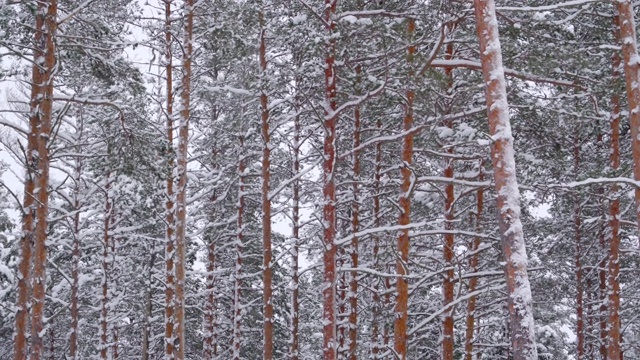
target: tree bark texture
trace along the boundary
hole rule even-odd
[[[402,230],[397,241],[397,247],[398,257],[396,261],[396,289],[397,295],[395,309],[394,338],[394,346],[395,356],[401,360],[407,359],[407,349],[408,339],[407,335],[408,313],[408,279],[406,278],[409,255],[409,230]],[[403,164],[401,169],[402,181],[399,203],[401,213],[398,221],[401,226],[410,224],[411,218],[411,194],[415,179],[411,168],[413,161],[413,133],[408,133],[403,139],[402,158]],[[403,128],[406,132],[413,127],[413,108],[415,93],[410,85],[406,92],[405,112],[403,122]],[[412,43],[407,50],[407,60],[409,68],[409,78],[413,78],[413,69],[411,69],[416,48]],[[409,19],[407,27],[408,38],[412,41],[416,26],[414,19]]]
[[[486,96],[490,134],[493,140],[491,154],[493,163],[495,187],[497,194],[497,211],[503,251],[506,263],[505,273],[507,282],[509,325],[514,360],[537,360],[537,355],[532,308],[532,296],[527,271],[527,257],[520,215],[520,196],[517,183],[513,142],[510,123],[504,72],[494,0],[474,0],[474,4]]]

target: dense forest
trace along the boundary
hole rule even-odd
[[[640,67],[635,20],[640,4],[625,0],[1,0],[0,9],[0,359],[289,360],[423,359],[428,360],[619,360],[640,358]]]

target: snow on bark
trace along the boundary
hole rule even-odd
[[[474,0],[475,12],[485,87],[490,133],[493,141],[491,154],[493,163],[495,185],[497,193],[497,202],[498,218],[506,266],[505,270],[507,283],[508,297],[509,324],[514,360],[536,360],[537,356],[532,308],[532,296],[527,271],[527,257],[524,236],[520,216],[520,195],[516,175],[515,161],[507,98],[506,87],[494,0]]]
[[[323,232],[324,250],[323,259],[324,269],[322,290],[323,302],[323,348],[324,360],[335,360],[337,355],[336,322],[336,256],[337,252],[336,235],[336,207],[335,178],[334,174],[336,155],[336,125],[337,121],[336,106],[337,89],[336,84],[337,79],[335,65],[335,24],[334,19],[337,8],[337,0],[325,0],[325,12],[324,17],[327,35],[324,76],[325,82],[324,126],[325,130],[323,152],[324,150],[323,175]]]

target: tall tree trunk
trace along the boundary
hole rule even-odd
[[[474,295],[469,298],[467,305],[466,330],[465,337],[465,360],[473,360],[474,340],[475,324],[476,296]],[[475,227],[478,234],[482,232],[482,218],[484,207],[484,188],[477,189],[477,200],[475,219],[476,225]],[[469,267],[472,274],[478,272],[479,257],[478,253],[482,239],[477,235],[473,240],[470,247],[472,255],[469,261]],[[469,280],[469,285],[468,292],[471,293],[475,292],[477,288],[478,278],[475,276]],[[481,161],[479,168],[479,181],[484,181],[484,161]]]
[[[454,254],[455,239],[454,234],[451,232],[454,228],[455,213],[453,207],[455,200],[454,184],[451,182],[445,185],[445,230],[449,231],[444,237],[443,255],[444,261],[444,266],[447,268],[443,282],[443,306],[449,306],[454,300],[454,278],[455,274],[454,267]],[[452,307],[444,312],[443,320],[442,353],[442,360],[453,360],[454,352],[454,308]],[[447,85],[447,97],[445,101],[443,114],[447,115],[451,113],[451,108],[453,101],[454,83],[453,72],[453,68],[445,68],[445,74]],[[444,178],[454,179],[454,169],[453,158],[445,158],[446,165],[444,171]],[[452,43],[446,45],[446,59],[449,60],[453,59],[454,51],[454,47]],[[449,129],[453,129],[453,120],[446,120],[444,125]],[[448,146],[446,150],[447,154],[454,154],[454,146]],[[450,33],[453,29],[452,26],[447,27]]]
[[[145,314],[143,333],[142,351],[141,360],[149,360],[150,356],[151,323],[152,311],[152,297],[153,289],[152,285],[153,277],[153,271],[155,264],[157,253],[155,247],[155,242],[152,242],[151,255],[146,283],[147,289],[145,296],[145,309],[144,316]]]
[[[407,334],[408,312],[408,288],[407,269],[409,257],[409,230],[402,230],[397,241],[397,251],[399,256],[396,261],[396,290],[397,294],[395,307],[394,340],[394,350],[398,359],[403,360],[407,359],[407,347],[408,341]],[[400,207],[399,225],[409,225],[411,220],[411,195],[414,178],[411,168],[413,160],[413,133],[408,133],[403,139],[402,159],[403,163],[401,170],[402,178],[401,193],[399,201]],[[405,112],[403,122],[404,131],[410,130],[413,126],[413,106],[415,94],[410,84],[406,92]],[[413,74],[413,60],[416,50],[415,45],[411,44],[407,50],[407,61],[410,68],[407,81],[412,82]],[[415,32],[415,19],[408,19],[407,34],[411,43]]]
[[[259,58],[261,89],[260,99],[261,117],[261,128],[263,144],[262,169],[262,208],[263,252],[263,311],[264,315],[263,326],[264,335],[263,352],[263,360],[271,360],[273,357],[274,345],[273,332],[274,314],[272,296],[272,266],[271,221],[271,201],[269,196],[270,186],[270,129],[269,125],[270,115],[268,106],[267,85],[268,80],[266,72],[267,68],[266,49],[266,31],[264,7],[259,12],[260,33]]]
[[[75,166],[73,176],[74,183],[73,198],[73,206],[74,212],[72,223],[72,250],[71,273],[72,282],[71,289],[71,296],[70,313],[71,319],[70,323],[71,331],[69,341],[69,355],[71,360],[77,360],[78,339],[79,305],[79,288],[80,247],[80,226],[81,198],[83,165],[82,156],[78,156],[74,158]],[[84,125],[82,109],[76,126],[77,136],[76,142],[82,143]]]
[[[607,348],[608,338],[607,321],[608,321],[607,296],[607,267],[610,249],[607,245],[606,232],[608,224],[603,223],[600,230],[599,237],[599,241],[600,249],[603,254],[598,266],[599,294],[600,307],[599,307],[600,341],[599,351],[602,360],[608,360]],[[602,194],[604,193],[604,189],[599,189]],[[603,213],[605,211],[603,207]]]
[[[180,117],[178,136],[177,168],[178,186],[176,200],[177,214],[175,244],[176,259],[175,264],[176,287],[175,292],[175,337],[177,337],[178,348],[175,357],[180,360],[185,359],[185,280],[187,238],[186,240],[187,186],[188,157],[191,89],[193,42],[194,0],[184,0],[184,34],[182,66]]]
[[[385,279],[380,279],[375,281],[372,297],[372,320],[371,329],[372,327],[371,338],[372,343],[371,350],[373,360],[378,360],[381,352],[383,349],[380,339],[382,337],[386,338],[387,332],[385,324],[381,332],[379,324],[381,320],[381,305],[382,299],[380,295],[380,283]],[[381,204],[380,199],[382,167],[382,142],[377,142],[375,149],[374,189],[373,200],[374,206],[373,210],[374,226],[377,228],[381,226]],[[380,236],[374,233],[373,238],[374,242],[372,252],[372,257],[375,271],[381,271],[380,260],[379,262]],[[380,134],[382,127],[381,119],[378,117],[376,121],[376,126],[377,134]]]
[[[240,360],[240,353],[242,341],[241,322],[242,311],[241,300],[242,273],[243,255],[244,226],[243,222],[245,198],[245,156],[243,152],[244,146],[244,139],[241,134],[239,139],[240,143],[240,152],[238,166],[239,181],[238,185],[237,220],[235,248],[234,289],[233,302],[232,346],[232,360]]]
[[[626,87],[629,109],[629,118],[631,130],[633,159],[634,165],[634,177],[636,181],[640,180],[640,86],[640,73],[636,31],[633,6],[630,0],[621,0],[616,2],[617,6],[617,13],[614,18],[614,32],[622,48]],[[617,185],[613,185],[611,190],[615,198],[611,200],[609,212],[609,224],[611,235],[608,271],[608,336],[607,355],[609,360],[621,360],[622,356],[620,347],[621,337],[620,304],[620,287],[618,279],[620,269],[619,256],[620,239],[619,232],[620,201],[617,193],[620,189]],[[619,99],[614,98],[613,107],[613,115],[611,123],[611,167],[616,173],[620,166],[619,138],[620,110]],[[615,53],[613,61],[614,70],[613,75],[614,82],[618,77],[621,59]],[[637,221],[640,227],[640,189],[635,189]]]
[[[302,106],[302,101],[300,91],[301,77],[296,77],[296,91],[294,111],[297,111],[294,118],[293,153],[293,175],[295,179],[293,183],[292,216],[292,238],[293,242],[292,247],[292,271],[291,324],[291,347],[290,360],[299,360],[299,318],[299,307],[300,303],[299,298],[299,272],[300,226],[300,194],[301,186],[300,179],[297,177],[300,172],[301,126],[299,112]]]
[[[110,172],[107,172],[106,176],[105,193],[105,203],[103,225],[103,244],[102,264],[101,297],[100,330],[100,359],[104,360],[108,359],[109,347],[108,318],[109,296],[108,278],[110,269],[110,256],[109,251],[111,247],[110,242],[111,219],[112,217],[112,204],[110,196],[111,183]]]
[[[527,258],[524,238],[520,216],[520,196],[517,183],[513,142],[510,123],[504,72],[494,0],[474,0],[475,11],[486,96],[490,134],[493,140],[492,147],[492,155],[495,185],[497,194],[497,211],[502,243],[502,248],[506,263],[505,273],[507,282],[509,325],[514,360],[537,360],[531,292],[527,271]]]
[[[216,317],[216,301],[215,284],[216,278],[215,274],[216,266],[216,238],[213,234],[209,240],[208,238],[207,255],[206,299],[204,314],[204,327],[203,356],[203,360],[213,360],[217,354]],[[218,160],[218,151],[215,144],[212,150],[212,160],[214,170],[219,171]],[[213,209],[218,199],[217,190],[213,189],[213,194],[210,199]]]
[[[205,306],[204,317],[204,331],[203,360],[213,360],[215,353],[214,354],[215,336],[215,323],[216,319],[215,308],[216,310],[215,301],[215,243],[213,239],[211,239],[207,247],[207,266],[206,289],[207,298]]]
[[[576,286],[576,326],[577,348],[576,352],[577,360],[584,360],[584,342],[585,338],[584,325],[584,305],[583,271],[581,258],[582,254],[581,213],[580,197],[576,195],[574,207],[574,220],[575,242],[575,264]],[[574,138],[574,174],[579,174],[580,168],[580,140],[579,133],[576,129],[576,134]]]
[[[43,327],[46,275],[46,251],[48,204],[49,156],[48,142],[50,137],[53,106],[53,81],[56,59],[54,38],[57,26],[57,0],[39,1],[35,13],[36,22],[33,51],[34,63],[32,70],[29,127],[26,162],[27,166],[23,210],[23,235],[21,239],[21,257],[19,269],[16,323],[14,343],[14,360],[25,360],[30,353],[31,359],[39,359],[43,356],[44,346],[43,338],[44,334]],[[31,348],[27,345],[28,333],[29,311],[31,311]]]
[[[325,109],[324,126],[325,130],[323,151],[324,155],[323,170],[323,235],[324,247],[323,262],[324,266],[323,283],[323,348],[324,360],[335,360],[337,355],[336,328],[336,261],[337,247],[335,243],[336,229],[336,213],[335,174],[336,148],[335,150],[337,114],[335,113],[337,89],[336,85],[337,77],[335,71],[335,41],[334,37],[335,27],[334,17],[337,9],[337,0],[325,0],[325,11],[324,18],[326,25],[327,37],[324,74],[325,78]]]
[[[349,325],[349,339],[348,358],[351,360],[357,360],[357,325],[358,303],[358,280],[359,254],[359,241],[358,237],[354,235],[351,244],[351,265],[354,270],[352,271],[349,285],[349,317],[348,321]],[[352,234],[356,234],[359,230],[359,185],[361,168],[360,163],[359,150],[353,152],[353,164],[352,168],[353,174],[351,217],[351,230]],[[361,120],[361,111],[360,106],[356,106],[354,110],[354,123],[353,148],[356,149],[360,146]],[[362,70],[360,65],[356,66],[357,85],[357,94],[360,95],[361,75]]]
[[[167,194],[166,209],[166,221],[167,225],[166,234],[165,265],[165,334],[164,338],[165,352],[165,359],[170,360],[175,358],[175,301],[174,297],[175,293],[175,266],[174,262],[175,250],[175,230],[176,223],[175,219],[174,186],[174,149],[173,144],[174,140],[173,127],[173,93],[172,36],[171,26],[172,22],[171,15],[172,17],[171,8],[172,0],[165,0],[165,57],[164,62],[166,74],[166,110],[167,152],[168,159],[167,164],[166,196]]]
[[[629,108],[629,118],[631,130],[633,161],[634,165],[634,179],[640,182],[640,62],[638,59],[638,52],[636,28],[635,22],[633,5],[631,0],[619,0],[615,2],[617,5],[618,18],[616,27],[619,27],[619,39],[622,49],[626,88]],[[637,219],[640,229],[640,188],[635,188],[635,195],[637,206]],[[613,330],[619,332],[618,328]]]

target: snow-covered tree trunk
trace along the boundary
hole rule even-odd
[[[371,357],[375,360],[379,359],[379,356],[383,349],[383,345],[380,339],[384,336],[386,339],[386,327],[384,324],[381,332],[380,327],[382,302],[380,280],[374,283],[372,296],[371,341]],[[377,142],[375,148],[375,161],[373,191],[373,209],[374,227],[379,228],[381,225],[381,193],[382,159],[382,142]],[[382,271],[379,260],[380,244],[381,237],[378,234],[374,234],[373,240],[372,259],[376,271]],[[382,123],[379,116],[376,121],[376,130],[379,135],[382,128]]]
[[[242,330],[241,326],[242,320],[242,294],[241,290],[242,284],[242,278],[244,230],[243,218],[245,210],[245,172],[246,168],[245,159],[245,155],[242,151],[245,147],[243,134],[239,138],[241,152],[240,150],[238,165],[238,174],[239,178],[238,183],[237,216],[236,227],[235,252],[234,285],[232,324],[232,360],[241,360],[240,354],[242,342]]]
[[[71,274],[72,282],[71,286],[70,311],[71,320],[70,323],[69,352],[70,359],[77,360],[78,341],[79,305],[79,281],[80,276],[79,272],[80,262],[80,222],[81,202],[83,163],[83,159],[81,155],[74,158],[75,164],[73,175],[74,188],[73,193],[73,210],[74,212],[72,222],[72,251]],[[83,115],[81,112],[76,127],[78,144],[82,144],[84,125]]]
[[[494,0],[474,0],[474,5],[485,89],[490,133],[493,141],[491,151],[494,173],[494,178],[497,195],[497,211],[502,243],[502,248],[506,264],[505,271],[507,283],[509,326],[514,360],[537,360],[537,354],[532,306],[532,296],[527,271],[527,258],[524,235],[520,218],[520,195],[517,183],[513,139],[509,117],[509,111],[501,49]]]
[[[622,48],[626,88],[629,110],[629,118],[631,130],[632,147],[634,170],[634,179],[640,182],[640,72],[640,59],[638,52],[637,38],[633,4],[631,0],[616,0],[619,31],[619,41]],[[640,229],[640,188],[636,188],[635,193],[637,209],[636,210],[638,223]]]
[[[336,139],[336,125],[338,116],[336,112],[337,80],[335,65],[335,32],[336,24],[334,19],[337,9],[337,0],[325,0],[325,7],[324,20],[326,25],[325,64],[324,72],[325,84],[325,94],[324,141],[323,152],[324,156],[323,167],[323,232],[324,250],[323,259],[324,269],[322,290],[323,302],[323,350],[324,360],[335,360],[337,355],[336,323],[336,263],[337,247],[335,243],[336,231],[336,213],[335,172],[336,151],[335,147]]]
[[[444,235],[443,257],[444,261],[444,266],[447,268],[443,282],[443,307],[450,307],[444,312],[442,322],[443,333],[442,336],[442,360],[453,360],[454,352],[454,308],[449,306],[454,300],[454,282],[455,272],[454,268],[455,248],[455,237],[452,231],[454,230],[455,212],[454,208],[455,196],[455,191],[453,182],[449,182],[445,187],[445,214],[445,230],[449,232]],[[451,101],[453,97],[454,85],[453,68],[445,68],[445,77],[447,84],[443,115],[449,115],[451,111]],[[444,177],[450,179],[454,178],[454,162],[453,158],[454,146],[447,146],[446,153],[451,155],[451,157],[445,157]],[[453,43],[448,43],[446,47],[446,51],[445,60],[452,60],[454,55],[454,47]],[[446,120],[444,124],[449,129],[453,130],[453,120]],[[448,33],[452,32],[454,26],[448,26]]]
[[[582,229],[581,214],[582,210],[580,197],[576,195],[574,207],[574,219],[575,245],[575,265],[576,287],[576,331],[577,343],[576,352],[577,360],[584,360],[584,342],[585,338],[584,325],[584,297],[583,278],[582,255]],[[578,131],[574,137],[574,173],[579,175],[580,167],[580,139]]]
[[[357,340],[358,298],[358,270],[352,270],[350,275],[349,290],[349,298],[348,337],[349,341],[348,354],[348,359],[352,360],[356,360],[357,356]],[[353,162],[352,166],[353,176],[351,214],[351,233],[356,234],[359,230],[360,226],[359,221],[359,187],[361,167],[360,160],[360,150],[355,150],[352,155],[353,157]],[[353,149],[358,149],[361,142],[361,109],[359,105],[354,108],[354,120]],[[351,258],[351,268],[358,269],[359,265],[359,238],[354,235],[351,242],[350,256]],[[362,70],[360,65],[356,66],[357,95],[361,97],[361,92],[359,88],[361,84],[361,74]]]
[[[111,244],[111,223],[113,211],[112,206],[112,200],[110,195],[111,187],[111,174],[107,171],[104,189],[105,195],[105,201],[103,218],[102,265],[101,293],[100,320],[100,327],[99,331],[100,335],[100,360],[107,360],[109,352],[109,324],[108,320],[109,314],[109,273],[111,270],[112,257],[110,256]]]
[[[470,297],[467,303],[466,329],[465,332],[465,360],[473,360],[474,346],[476,300],[476,295]],[[470,243],[469,249],[473,252],[469,260],[469,271],[472,273],[478,273],[479,256],[478,252],[481,244],[481,238],[477,235]],[[475,225],[476,233],[480,234],[482,230],[481,222],[484,209],[484,188],[478,188],[476,196],[476,204]],[[473,293],[477,290],[478,278],[475,276],[469,279],[468,292]],[[484,179],[484,160],[479,163],[479,174],[478,181],[482,182]]]
[[[268,106],[267,85],[268,81],[266,72],[267,68],[266,47],[266,31],[264,5],[261,2],[262,7],[259,14],[260,31],[259,38],[259,76],[261,83],[260,103],[261,115],[261,130],[263,143],[262,156],[262,227],[263,249],[263,312],[264,316],[263,325],[264,338],[263,349],[263,360],[271,360],[273,357],[274,345],[274,313],[272,295],[272,255],[271,232],[271,201],[269,196],[271,175],[270,162],[271,145],[270,140],[270,114]]]
[[[175,266],[174,262],[175,250],[175,229],[176,231],[174,192],[174,179],[173,170],[175,165],[174,161],[173,146],[174,137],[173,104],[173,78],[172,49],[171,49],[173,37],[171,28],[172,20],[172,0],[164,0],[165,4],[165,48],[164,61],[166,81],[166,110],[165,108],[167,139],[167,154],[168,158],[167,163],[166,198],[166,236],[165,259],[165,334],[164,338],[165,352],[165,360],[175,359],[175,289]]]
[[[300,199],[301,183],[298,177],[301,170],[300,156],[301,144],[301,130],[300,117],[299,113],[302,107],[302,100],[300,92],[300,87],[302,80],[300,76],[296,76],[296,92],[294,110],[296,114],[294,117],[293,152],[293,161],[292,176],[296,178],[293,182],[292,197],[292,248],[291,271],[292,275],[291,284],[291,341],[290,360],[299,360],[300,352],[299,325],[300,316],[299,311],[300,300],[299,299],[299,261],[300,239]]]
[[[44,353],[44,337],[46,332],[44,326],[44,311],[46,290],[47,238],[48,227],[49,179],[50,160],[49,155],[49,143],[52,127],[53,95],[53,80],[56,69],[56,52],[54,39],[57,27],[57,0],[53,0],[39,1],[36,10],[36,21],[34,47],[34,66],[32,70],[32,84],[30,108],[30,131],[35,134],[36,145],[32,152],[35,175],[35,185],[33,189],[26,189],[31,184],[25,185],[25,197],[35,196],[35,202],[25,206],[25,211],[35,206],[35,234],[29,235],[30,226],[25,233],[25,241],[33,241],[33,273],[31,277],[31,287],[33,291],[31,309],[31,338],[30,359],[35,360],[40,360]],[[16,344],[16,359],[24,356],[24,348],[18,348]],[[19,309],[26,309],[26,304],[19,304]]]
[[[187,204],[187,173],[189,138],[189,128],[191,104],[191,87],[193,46],[194,0],[185,0],[183,3],[184,33],[182,65],[182,73],[180,93],[180,114],[178,136],[177,171],[178,183],[176,198],[176,210],[177,214],[176,221],[175,248],[175,274],[176,278],[175,297],[175,334],[177,338],[178,348],[175,357],[180,360],[185,359],[185,291],[186,249],[187,245],[186,232]]]
[[[409,230],[401,230],[397,242],[397,248],[398,256],[396,262],[396,295],[394,333],[394,346],[395,356],[401,360],[407,359],[407,353],[408,339],[407,335],[408,313],[408,274],[407,267],[409,263],[409,249],[410,245]],[[408,132],[403,139],[401,173],[402,177],[401,192],[399,202],[400,209],[399,226],[409,225],[411,221],[411,195],[415,181],[415,177],[412,171],[413,155],[413,146],[414,132]],[[408,86],[404,107],[403,129],[405,133],[413,127],[414,119],[413,109],[415,93],[411,85]],[[408,67],[412,67],[416,50],[416,46],[412,44],[416,25],[414,19],[408,19],[407,33],[410,44],[407,50],[407,57]],[[411,83],[413,76],[413,69],[409,69],[409,77]]]

